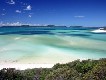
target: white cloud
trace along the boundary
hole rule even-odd
[[[6,26],[20,26],[21,24],[20,22],[16,22],[10,23],[8,22],[4,24],[3,23],[2,21],[0,24]]]
[[[29,15],[27,16],[31,18],[33,16]]]
[[[27,8],[23,10],[31,10],[33,8],[29,5],[26,7]]]
[[[20,10],[16,10],[16,13],[21,13],[21,11]]]
[[[6,3],[10,4],[15,4],[15,1],[11,0],[9,0],[11,1]]]
[[[11,23],[11,25],[20,25],[22,23],[18,22],[13,22],[15,23]]]
[[[73,16],[76,18],[84,18],[86,16]]]

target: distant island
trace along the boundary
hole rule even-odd
[[[53,25],[53,24],[48,24],[48,25],[40,25],[40,24],[21,24],[17,22],[17,23],[7,23],[7,24],[0,23],[0,27],[13,27],[14,25],[15,27],[48,27],[49,28],[49,27],[61,27],[61,28],[64,28],[65,27],[65,28],[82,28],[82,27],[85,27],[85,26],[79,26],[79,25],[75,25],[73,26],[73,25],[70,25],[70,26],[65,26],[65,25]],[[106,27],[106,26],[92,26],[92,27]],[[87,26],[86,26],[87,27]],[[89,27],[89,26],[88,27]],[[91,27],[91,26],[90,26]]]
[[[65,26],[61,25],[39,25],[27,24],[3,24],[1,25],[0,26],[3,27],[8,27],[6,26],[10,27],[14,26],[17,27],[68,27],[64,25]],[[68,29],[69,27],[74,28],[79,28],[84,26],[69,26]]]
[[[75,28],[73,29],[77,28],[75,29],[80,28],[85,28],[82,26],[68,26],[70,27],[59,25],[31,25],[27,24],[23,24],[21,25],[2,25],[0,28],[7,28],[5,27],[9,28],[8,27],[10,28],[17,27],[21,28],[19,27],[29,28],[42,29],[42,28],[47,29],[54,29],[52,30],[57,29],[70,29]]]

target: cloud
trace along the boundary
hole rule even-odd
[[[29,15],[27,16],[31,18],[32,16],[33,15]]]
[[[3,16],[7,14],[2,13],[1,15]]]
[[[20,10],[16,10],[16,13],[21,13],[21,11]]]
[[[7,22],[8,23],[3,23],[3,20],[2,22],[1,20],[0,25],[9,26],[21,26],[21,23],[19,22],[15,22],[11,23]]]
[[[21,23],[19,22],[13,22],[15,23],[11,23],[11,25],[21,25]]]
[[[86,16],[73,16],[76,18],[84,18]]]
[[[5,11],[5,9],[2,10]]]
[[[15,1],[11,0],[9,0],[11,1],[6,3],[10,4],[15,4]]]
[[[29,5],[26,7],[27,8],[23,10],[31,10],[33,8]]]

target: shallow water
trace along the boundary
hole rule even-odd
[[[34,29],[27,30],[21,31],[24,29],[19,30],[13,29],[8,28],[10,29],[5,28],[7,29],[0,29],[0,63],[55,63],[59,62],[60,63],[64,63],[72,61],[76,59],[91,59],[106,58],[106,34],[95,34],[90,32],[91,30],[92,29],[80,30],[43,30],[38,31]]]

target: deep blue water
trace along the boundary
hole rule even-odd
[[[65,31],[61,32],[58,31],[58,33],[64,34],[68,34],[69,35],[68,33],[72,33],[73,36],[73,32],[80,32],[76,30],[89,30],[98,29],[94,27],[89,27],[75,28],[63,28],[59,27],[61,28],[56,27],[54,28],[55,27],[51,28],[53,27],[49,28],[44,27],[46,28],[40,27],[41,28],[37,27],[18,27],[14,26],[8,27],[10,26],[6,26],[4,27],[0,27],[0,34],[2,35],[6,34],[4,35],[9,34],[25,34],[23,35],[27,34],[25,35],[32,34],[53,34],[53,32],[51,31],[56,30],[72,30],[69,32],[63,32]],[[83,36],[86,34],[81,34]],[[78,35],[77,33],[75,36]],[[80,34],[79,33],[79,35],[80,35]]]
[[[92,33],[91,31],[99,28],[97,27],[83,27],[75,28],[77,27],[73,28],[66,28],[62,27],[64,28],[58,27],[53,28],[55,27],[48,28],[50,27],[46,28],[48,27],[32,27],[34,26],[28,27],[27,26],[23,27],[12,26],[8,27],[10,26],[6,26],[4,27],[0,27],[0,35],[8,35],[12,34],[27,35],[44,35],[42,34],[46,35],[44,34],[51,35],[61,35],[72,36],[76,36],[81,37],[94,39],[103,40],[105,41],[106,40],[105,36],[106,38],[106,33],[102,33],[101,35],[101,33],[97,34],[98,33]]]

